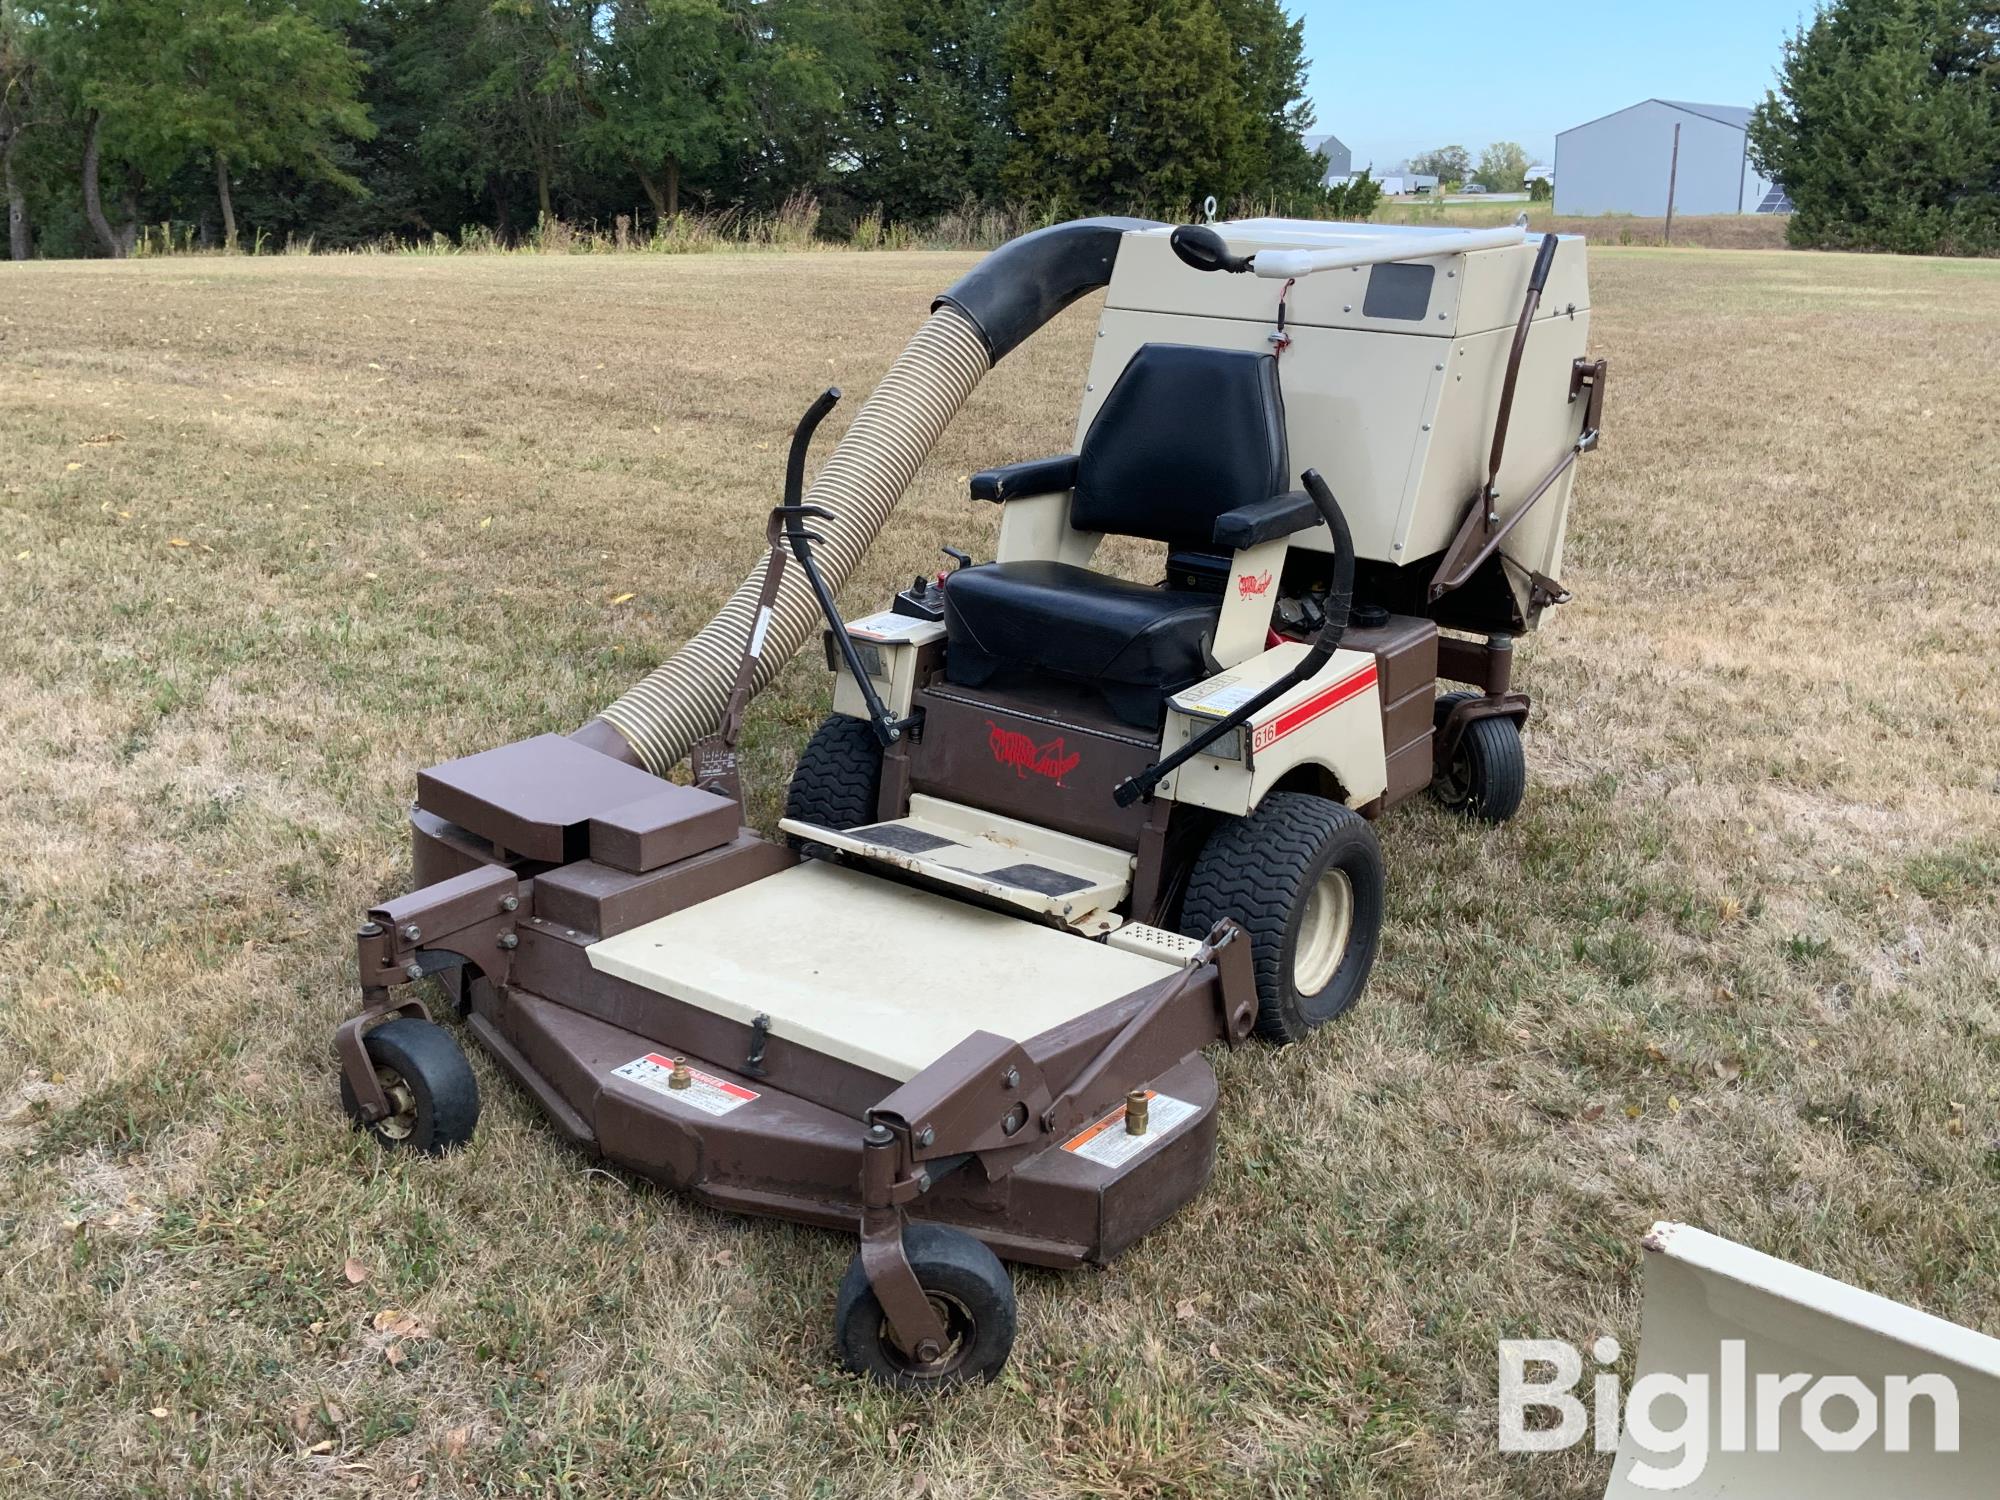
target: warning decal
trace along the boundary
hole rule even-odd
[[[614,1069],[613,1076],[623,1078],[677,1102],[714,1116],[725,1115],[760,1096],[756,1091],[689,1067],[687,1087],[675,1089],[670,1081],[675,1065],[673,1059],[650,1053],[645,1056]]]
[[[1126,1128],[1126,1109],[1121,1106],[1064,1143],[1063,1149],[1106,1167],[1122,1167],[1162,1142],[1174,1127],[1199,1112],[1195,1104],[1148,1090],[1148,1129],[1144,1135],[1131,1135]]]

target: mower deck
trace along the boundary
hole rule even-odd
[[[1174,974],[1176,966],[853,870],[812,860],[589,946],[592,968],[744,1025],[766,1016],[769,1033],[899,1082],[908,1081],[977,1031],[1021,1042]]]
[[[933,886],[969,893],[1098,935],[1119,924],[1109,913],[1130,891],[1134,858],[1125,851],[935,797],[915,793],[908,816],[841,832],[790,818],[780,822],[782,830],[870,863],[890,866]]]

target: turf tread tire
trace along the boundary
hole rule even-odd
[[[1524,746],[1519,726],[1511,717],[1496,716],[1477,719],[1464,726],[1454,757],[1454,771],[1462,764],[1463,787],[1441,775],[1432,782],[1433,798],[1448,809],[1497,826],[1516,815],[1525,795],[1527,775]],[[1439,696],[1434,707],[1434,726],[1440,731],[1451,710],[1459,704],[1478,699],[1481,694],[1460,691]]]
[[[991,1249],[967,1233],[939,1224],[909,1223],[903,1233],[904,1252],[926,1293],[944,1293],[959,1302],[971,1316],[973,1330],[965,1358],[944,1374],[930,1377],[913,1372],[885,1335],[882,1312],[857,1252],[839,1288],[834,1321],[836,1349],[843,1368],[886,1385],[908,1389],[931,1389],[947,1384],[992,1380],[1006,1364],[1017,1331],[1017,1310],[1011,1278]]]
[[[785,816],[840,832],[876,822],[882,762],[881,747],[870,725],[861,720],[837,713],[824,720],[805,745],[793,773],[787,794]]]
[[[1259,1002],[1258,1033],[1277,1044],[1292,1042],[1351,1008],[1365,986],[1379,942],[1386,886],[1380,847],[1367,820],[1347,806],[1309,793],[1271,792],[1249,816],[1227,820],[1210,836],[1193,865],[1182,907],[1181,932],[1198,940],[1223,918],[1234,920],[1250,937]],[[1355,903],[1349,944],[1332,979],[1315,997],[1301,997],[1292,984],[1293,923],[1323,868],[1337,858],[1348,873]]]
[[[388,1021],[366,1033],[362,1041],[371,1061],[396,1071],[409,1085],[416,1103],[416,1125],[408,1137],[390,1137],[362,1118],[359,1103],[344,1073],[339,1081],[342,1104],[349,1117],[386,1147],[437,1156],[472,1139],[480,1112],[477,1081],[461,1048],[446,1029],[421,1018],[407,1016]]]

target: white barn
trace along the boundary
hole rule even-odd
[[[1562,215],[1628,214],[1656,218],[1666,214],[1676,126],[1680,127],[1678,169],[1674,177],[1674,207],[1676,214],[1709,215],[1790,211],[1781,191],[1759,175],[1748,159],[1746,130],[1753,111],[1745,107],[1650,99],[1557,134],[1553,210]]]

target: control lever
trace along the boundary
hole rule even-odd
[[[785,503],[772,511],[766,533],[774,547],[781,538],[788,544],[810,584],[845,665],[861,693],[875,737],[886,748],[900,740],[910,721],[898,721],[881,699],[840,614],[838,604],[810,549],[824,538],[804,525],[808,519],[833,520],[836,512],[816,504],[802,502],[805,461],[815,429],[843,396],[839,387],[830,387],[810,405],[794,432],[788,459],[785,487]]]
[[[1324,622],[1317,638],[1295,666],[1231,712],[1216,720],[1168,755],[1114,787],[1114,800],[1123,808],[1151,795],[1160,781],[1228,733],[1247,723],[1255,714],[1318,673],[1338,647],[1350,617],[1354,558],[1351,536],[1338,502],[1317,469],[1308,469],[1302,477],[1304,489],[1330,530],[1334,546],[1333,577],[1326,599]]]

